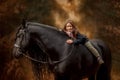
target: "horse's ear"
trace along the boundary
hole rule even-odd
[[[26,19],[23,19],[22,22],[22,27],[23,29],[26,28]]]

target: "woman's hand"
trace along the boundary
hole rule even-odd
[[[73,40],[71,39],[69,39],[65,41],[69,44],[72,44],[73,42]]]

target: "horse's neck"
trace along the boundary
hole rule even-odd
[[[59,31],[53,30],[50,28],[51,29],[44,27],[46,28],[42,27],[38,27],[40,28],[36,27],[38,28],[34,29],[34,33],[37,33],[37,38],[35,38],[39,40],[40,43],[42,41],[44,45],[42,45],[42,48],[46,48],[45,51],[46,49],[52,59],[57,58],[55,57],[60,58],[66,54],[67,54],[66,37],[65,39],[64,37],[66,36],[61,35]]]
[[[62,57],[62,56],[64,52],[65,46],[66,48],[65,40],[60,37],[59,35],[55,34],[53,33],[55,32],[50,33],[52,32],[47,32],[49,33],[45,33],[42,37],[41,35],[42,40],[47,48],[48,52],[49,54],[50,52],[50,57],[51,55],[52,59],[57,56],[58,57]],[[49,34],[49,35],[48,36],[48,34]]]

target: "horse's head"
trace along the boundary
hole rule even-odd
[[[13,55],[16,57],[18,57],[22,55],[22,53],[25,53],[27,49],[29,42],[29,33],[27,29],[27,28],[22,26],[22,27],[19,28],[17,33],[16,34],[15,42],[13,50]]]

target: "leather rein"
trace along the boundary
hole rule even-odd
[[[52,61],[49,55],[45,49],[45,48],[41,41],[37,40],[38,43],[40,48],[41,48],[42,52],[46,54],[48,57],[48,61],[44,61],[38,60],[29,56],[26,54],[22,53],[23,56],[33,61],[44,64],[57,64],[62,62],[66,60],[72,53],[74,49],[75,48],[73,44],[72,43],[72,48],[67,56],[66,56],[61,59],[56,61]],[[14,44],[14,47],[19,48],[20,48],[20,46],[16,44]],[[65,49],[63,54],[66,53],[67,49],[68,48]],[[22,33],[23,34],[25,34],[24,30]]]

